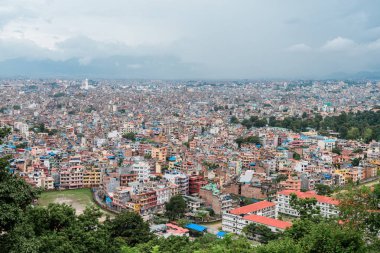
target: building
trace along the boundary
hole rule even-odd
[[[198,175],[199,176],[190,176],[189,179],[189,194],[199,194],[201,187],[205,186],[207,184],[207,180],[206,182],[203,177]]]
[[[263,225],[268,227],[274,232],[282,231],[291,226],[291,223],[275,219],[276,215],[276,204],[272,202],[264,201],[260,201],[260,202],[230,210],[223,213],[222,220],[222,227],[223,231],[241,234],[244,227],[252,223]]]
[[[189,179],[187,175],[174,170],[172,171],[168,171],[168,172],[164,174],[164,178],[166,179],[170,182],[174,184],[178,185],[179,193],[179,194],[184,195],[188,195],[189,193]]]
[[[85,168],[83,174],[83,187],[91,188],[92,187],[98,187],[101,183],[101,169],[99,168]]]
[[[137,172],[137,180],[141,182],[141,181],[143,182],[148,181],[151,170],[150,166],[147,162],[143,161],[139,161],[139,162],[133,164],[132,167],[133,170],[136,174]]]
[[[83,188],[83,170],[84,170],[82,166],[72,166],[74,167],[67,168],[60,172],[60,188],[63,189],[74,189]]]
[[[299,216],[298,212],[290,206],[290,195],[295,193],[298,198],[306,199],[304,198],[314,198],[318,201],[316,206],[320,208],[320,214],[325,217],[330,218],[328,217],[338,216],[339,212],[337,206],[339,205],[339,201],[334,199],[330,197],[319,195],[312,191],[305,192],[289,190],[284,190],[277,193],[276,204],[276,210],[278,214],[283,214],[292,216],[297,217]]]

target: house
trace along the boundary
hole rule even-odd
[[[339,212],[337,206],[339,205],[339,201],[334,199],[330,197],[319,195],[312,191],[305,192],[289,190],[284,190],[277,193],[276,204],[276,208],[277,213],[298,217],[299,213],[294,209],[290,205],[290,195],[295,194],[299,198],[303,199],[308,198],[316,198],[317,202],[316,206],[320,208],[320,214],[325,217],[330,218],[328,217],[338,216]]]

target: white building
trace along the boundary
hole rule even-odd
[[[275,219],[276,215],[276,204],[272,202],[265,201],[261,201],[256,203],[249,205],[237,208],[223,213],[222,220],[222,227],[223,231],[230,232],[238,234],[242,234],[243,228],[251,223],[263,225],[268,227],[274,232],[282,231],[291,226],[292,224],[288,222],[277,220]]]
[[[320,214],[325,217],[330,218],[328,217],[338,216],[339,212],[337,207],[340,202],[330,197],[319,195],[312,191],[304,192],[289,190],[284,190],[277,193],[276,204],[276,212],[292,216],[298,217],[299,215],[297,211],[290,206],[290,202],[291,194],[296,194],[297,197],[302,199],[309,198],[316,198],[317,202],[316,206],[320,208]]]
[[[174,184],[178,185],[179,189],[179,194],[184,195],[188,195],[189,193],[189,177],[185,174],[175,171],[171,171],[164,174],[164,178],[168,180],[170,182]]]
[[[336,145],[336,139],[325,139],[321,140],[318,140],[318,147],[323,150],[325,150],[332,151],[333,147],[334,149]]]
[[[171,196],[171,192],[170,188],[164,185],[158,185],[155,189],[157,197],[157,205],[159,206],[164,204],[170,200]]]
[[[149,165],[147,162],[143,161],[139,161],[135,163],[132,166],[133,171],[137,173],[138,175],[137,180],[140,181],[148,181],[151,170]]]

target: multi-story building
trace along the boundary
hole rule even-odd
[[[188,195],[189,193],[189,179],[187,175],[174,170],[172,171],[170,171],[164,174],[164,178],[168,180],[170,182],[174,184],[178,185],[179,190],[179,194],[184,195]]]
[[[317,202],[316,206],[320,208],[320,214],[325,217],[329,217],[338,216],[339,212],[337,206],[339,205],[339,201],[334,199],[330,197],[319,195],[312,191],[304,192],[289,190],[284,190],[277,193],[276,203],[277,213],[280,214],[284,214],[297,217],[300,215],[296,210],[291,207],[290,202],[291,194],[295,194],[299,198],[305,199],[306,198],[316,198]]]
[[[144,161],[138,161],[138,162],[133,164],[132,167],[133,171],[137,173],[137,179],[139,182],[143,182],[148,180],[149,178],[150,172],[151,174],[151,169],[149,163],[148,163]]]
[[[161,147],[159,148],[153,147],[151,153],[151,157],[156,159],[160,162],[164,162],[166,160],[167,154],[167,147]]]
[[[171,191],[169,187],[165,185],[157,185],[155,188],[156,193],[157,197],[157,205],[159,206],[163,205],[170,200],[171,196]]]
[[[336,139],[324,139],[322,140],[318,140],[318,147],[323,150],[333,151],[331,150],[336,147]]]
[[[207,184],[207,180],[206,182],[203,177],[198,175],[199,176],[190,176],[189,179],[189,194],[199,194],[200,188]]]
[[[83,187],[91,188],[92,187],[98,187],[101,183],[102,176],[101,175],[101,169],[99,168],[85,168],[83,174]]]
[[[131,189],[128,187],[118,187],[115,192],[113,192],[112,204],[116,209],[120,211],[121,210],[127,208],[126,203],[127,205],[127,202],[131,201]]]
[[[277,220],[275,219],[276,215],[276,204],[271,202],[265,201],[260,201],[260,202],[230,210],[223,213],[222,220],[222,227],[223,231],[232,232],[232,233],[241,234],[244,227],[252,223],[263,225],[268,227],[274,232],[282,231],[291,226],[292,224],[288,222]]]
[[[157,204],[157,198],[156,191],[152,190],[146,190],[134,195],[132,195],[132,202],[138,205],[140,214],[144,215],[150,213],[156,208]]]
[[[67,168],[60,172],[60,188],[63,189],[74,189],[83,188],[83,172],[84,168],[81,166],[75,166],[73,167]]]

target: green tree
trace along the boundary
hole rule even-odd
[[[369,143],[373,138],[373,130],[370,128],[365,128],[363,135],[363,138],[366,143]]]
[[[316,184],[315,187],[315,189],[318,195],[322,195],[329,196],[333,193],[333,191],[330,186],[322,184]]]
[[[151,240],[153,235],[150,232],[149,225],[144,221],[140,215],[134,212],[126,211],[118,215],[112,220],[108,222],[109,229],[112,237],[118,237],[122,239],[129,246],[134,246],[141,243]]]
[[[347,138],[350,139],[354,139],[354,140],[359,138],[360,134],[359,128],[355,127],[351,127],[348,131],[347,134]]]
[[[268,227],[261,225],[259,225],[252,223],[243,228],[243,233],[249,238],[257,240],[262,243],[267,243],[272,240],[274,240],[278,238],[278,235],[273,232]]]
[[[135,133],[131,132],[129,133],[127,133],[122,136],[124,138],[129,140],[134,141],[136,140]]]
[[[7,136],[11,133],[10,132],[11,129],[7,127],[3,127],[1,128],[0,129],[0,144],[3,144],[3,142],[6,136]]]
[[[293,159],[298,160],[302,159],[301,158],[300,154],[296,153],[298,152],[293,152]]]
[[[335,154],[341,155],[341,149],[335,147],[335,148],[332,149],[332,153],[336,153]]]
[[[166,212],[165,213],[165,214],[168,218],[172,220],[183,217],[186,210],[186,203],[182,196],[180,195],[175,195],[177,196],[173,196],[165,205]]]
[[[260,253],[305,253],[301,246],[292,240],[288,238],[286,238],[279,240],[271,241],[266,245],[258,246],[255,252]]]
[[[294,193],[290,195],[290,203],[291,207],[297,211],[301,219],[311,219],[315,216],[316,216],[320,214],[320,209],[317,205],[317,200],[314,198],[298,198],[296,194],[294,194]]]
[[[11,230],[17,223],[23,215],[23,213],[30,204],[39,196],[40,190],[35,188],[33,188],[29,185],[22,179],[14,175],[10,174],[7,168],[9,164],[8,161],[9,157],[2,157],[0,160],[0,234]]]
[[[239,122],[238,118],[236,116],[232,116],[230,119],[230,123],[233,124],[238,124]]]

